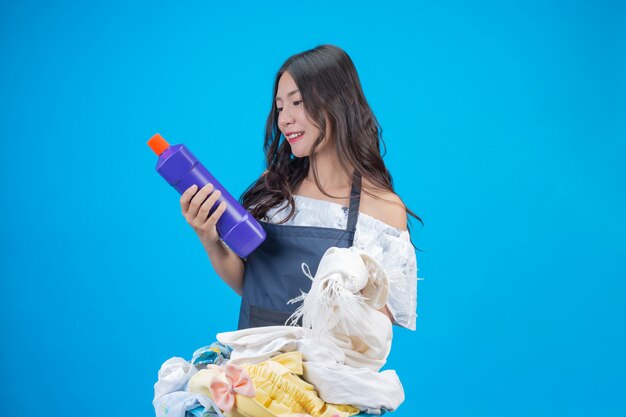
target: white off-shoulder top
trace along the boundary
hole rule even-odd
[[[417,299],[417,266],[415,250],[410,241],[410,235],[408,231],[396,228],[364,213],[360,212],[358,217],[354,240],[354,245],[368,252],[385,270],[390,280],[390,291],[387,305],[393,316],[395,324],[415,331]],[[295,215],[283,225],[323,227],[342,229],[347,229],[348,208],[336,203],[326,201],[298,195],[294,195],[295,207]],[[263,220],[270,223],[278,223],[288,216],[290,208],[286,201],[270,209]]]

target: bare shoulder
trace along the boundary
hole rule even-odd
[[[406,208],[399,196],[391,191],[381,190],[370,186],[364,181],[363,187],[376,197],[363,193],[361,199],[362,203],[360,211],[377,219],[389,225],[401,230],[407,230],[407,221]]]

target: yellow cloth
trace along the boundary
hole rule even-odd
[[[349,405],[336,405],[325,403],[317,394],[314,387],[298,376],[303,374],[302,355],[299,351],[287,352],[257,364],[243,364],[242,367],[252,380],[257,394],[252,398],[241,395],[236,395],[236,408],[224,414],[228,417],[290,417],[294,415],[307,414],[313,417],[348,417],[359,413],[358,409]],[[192,377],[188,386],[189,391],[211,396],[208,388],[210,384],[212,373],[202,370]]]

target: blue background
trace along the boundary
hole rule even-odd
[[[173,2],[61,2],[1,1],[0,14],[1,333],[2,415],[105,416],[151,416],[153,387],[161,363],[173,355],[189,358],[196,348],[210,343],[217,332],[236,329],[239,298],[215,275],[198,239],[180,213],[178,195],[153,171],[157,160],[145,143],[157,131],[172,143],[186,143],[236,197],[263,171],[262,137],[276,71],[288,56],[327,42],[344,48],[355,62],[367,97],[384,130],[388,151],[385,157],[399,195],[426,223],[412,222],[412,239],[417,246],[420,277],[417,331],[397,328],[387,368],[398,370],[407,398],[395,416],[626,416],[625,312],[626,228],[626,9],[622,1],[422,1],[407,3],[320,2],[221,3],[205,1]]]

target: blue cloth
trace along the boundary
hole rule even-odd
[[[221,342],[215,341],[211,345],[197,349],[194,353],[191,362],[195,365],[203,365],[212,364],[219,365],[226,360],[230,359],[231,348],[220,343]]]
[[[211,412],[207,411],[206,411],[205,407],[201,406],[198,407],[187,411],[185,417],[218,417],[222,414],[218,414],[212,411]]]

